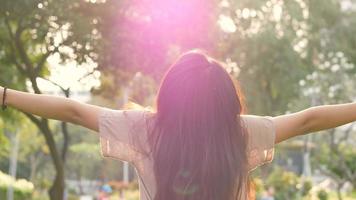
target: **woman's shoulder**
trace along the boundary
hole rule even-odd
[[[242,126],[247,129],[247,131],[251,134],[255,134],[263,132],[273,132],[274,130],[274,124],[271,116],[267,116],[249,115],[241,115],[240,117]]]
[[[141,109],[119,110],[109,109],[105,109],[101,114],[99,120],[99,133],[104,155],[126,161],[130,161],[133,162],[144,155],[148,151],[147,128],[148,118],[154,116],[154,113],[150,111]]]
[[[274,123],[271,116],[267,116],[249,115],[241,115],[241,123],[242,125],[246,130],[250,137],[248,138],[252,138],[257,140],[268,137],[272,137],[274,140],[275,132],[275,128]]]
[[[243,122],[248,124],[259,123],[273,123],[272,118],[271,116],[263,116],[255,115],[251,115],[247,114],[249,115],[240,115],[241,118]]]
[[[103,118],[115,120],[124,120],[128,122],[133,121],[131,122],[136,122],[144,120],[153,116],[154,116],[154,113],[152,111],[144,109],[131,109],[119,110],[107,108],[104,108],[101,114],[100,113],[100,118]]]
[[[275,129],[272,117],[268,116],[246,115],[241,115],[241,123],[247,132],[248,138],[248,149],[249,169],[252,170],[261,165],[272,161],[274,153],[273,148],[274,150],[275,136]]]

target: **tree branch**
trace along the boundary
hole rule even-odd
[[[67,161],[66,160],[66,157],[68,150],[70,138],[69,136],[67,123],[65,122],[61,122],[61,127],[64,139],[63,137],[63,145],[61,155],[63,162]]]
[[[32,87],[35,93],[38,94],[42,94],[42,93],[38,86],[36,79],[36,77],[34,77],[30,76],[30,81],[32,85]]]
[[[63,137],[64,143],[63,141],[62,153],[62,159],[64,163],[66,161],[66,157],[68,150],[70,139],[67,123],[66,122],[62,122],[61,125]],[[70,95],[70,88],[66,89],[68,90],[62,90],[67,99]]]
[[[20,24],[21,24],[21,20],[15,33],[15,37],[13,38],[20,57],[23,62],[24,63],[26,68],[26,72],[33,77],[32,68],[33,70],[33,65],[24,48],[21,40],[21,36],[24,29]]]
[[[36,126],[40,126],[41,122],[40,120],[33,115],[25,112],[20,111],[24,114],[24,115],[28,117],[35,125],[36,123]]]
[[[47,52],[44,54],[42,56],[40,60],[37,64],[34,70],[34,72],[37,76],[41,70],[42,70],[44,65],[47,60],[47,58],[56,52],[58,52],[58,50],[61,45],[61,43],[59,46],[55,47],[55,49],[53,50],[49,50],[47,47]]]
[[[77,80],[79,82],[83,80],[85,78],[95,73],[96,69],[94,69],[90,72],[89,72],[82,77]]]
[[[34,72],[37,76],[41,70],[42,70],[45,63],[47,59],[52,53],[51,51],[47,51],[46,53],[42,55],[34,70]]]
[[[16,56],[12,53],[9,54],[9,55],[16,67],[21,74],[25,74],[26,72],[19,62],[17,61]],[[15,50],[11,44],[10,43],[11,49],[14,53],[15,51]]]
[[[67,97],[68,97],[67,94],[70,89],[70,88],[65,89],[64,87],[57,83],[47,78],[41,77],[40,78],[47,81],[56,86],[60,88],[65,95]]]
[[[5,24],[7,28],[8,32],[9,35],[11,39],[15,39],[13,38],[15,37],[13,31],[12,33],[12,29],[8,19],[5,12],[4,14],[3,12]]]
[[[35,74],[38,74],[42,69],[48,57],[57,52],[59,52],[59,48],[65,44],[68,40],[69,39],[66,39],[61,42],[61,43],[56,46],[55,46],[53,50],[49,50],[47,46],[47,52],[42,56],[40,60],[37,64],[35,68]]]
[[[11,49],[12,53],[10,53],[10,56],[18,70],[22,73],[25,73],[25,71],[23,67],[18,63],[16,58],[13,53],[17,52],[16,51],[13,43],[11,42],[15,40],[14,37],[15,39],[14,32],[13,34],[12,29],[9,21],[6,15],[6,13],[3,13],[4,17],[4,19],[8,34],[11,40],[9,41],[9,45]]]

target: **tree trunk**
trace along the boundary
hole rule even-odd
[[[63,200],[64,190],[65,187],[64,182],[65,178],[64,167],[64,163],[62,159],[61,154],[58,150],[57,146],[53,137],[53,134],[49,127],[48,122],[48,120],[44,119],[40,120],[31,115],[27,114],[26,114],[36,125],[41,131],[45,138],[46,143],[50,151],[51,156],[55,169],[56,173],[55,178],[51,187],[49,191],[49,195],[51,200]]]
[[[63,145],[61,154],[63,163],[67,162],[66,161],[70,139],[68,129],[68,124],[65,122],[61,122],[61,126],[63,137]],[[66,89],[65,89],[61,87],[62,90],[66,98],[69,98],[70,96],[70,88]]]
[[[338,200],[343,200],[341,192],[341,189],[343,185],[342,183],[338,183],[337,188],[337,192]]]
[[[69,141],[70,143],[69,138],[68,127],[66,122],[61,122],[61,126],[63,137],[63,145],[61,155],[61,157],[64,164],[66,162],[67,152],[68,154]]]
[[[39,155],[37,154],[35,155],[31,155],[30,158],[30,176],[29,180],[32,182],[35,182],[35,176],[37,172],[37,168],[39,160],[38,156],[39,158]]]
[[[51,200],[63,200],[64,198],[64,187],[65,189],[64,180],[64,174],[62,173],[58,173],[58,170],[54,181],[49,191],[49,195]]]
[[[49,193],[50,197],[51,200],[63,200],[64,186],[64,164],[60,154],[58,150],[51,131],[48,126],[48,121],[46,120],[42,120],[41,126],[40,128],[46,139],[46,142],[50,150],[52,160],[56,170],[56,175],[53,184],[50,189]]]
[[[15,181],[16,179],[17,165],[17,161],[19,146],[19,135],[17,131],[16,130],[15,136],[11,135],[10,134],[11,146],[11,155],[9,161],[10,161],[9,170],[9,174]],[[7,200],[13,200],[14,198],[14,189],[12,185],[10,187],[10,184],[7,190]]]

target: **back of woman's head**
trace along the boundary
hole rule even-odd
[[[246,138],[240,123],[240,116],[242,108],[240,100],[232,80],[221,63],[198,51],[191,51],[182,55],[171,67],[164,77],[159,90],[157,101],[157,112],[154,119],[154,125],[150,136],[154,162],[154,170],[157,186],[157,192],[154,200],[235,200],[245,198],[247,187],[247,177]]]

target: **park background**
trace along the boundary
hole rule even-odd
[[[249,114],[273,116],[298,111],[315,105],[355,102],[356,92],[356,0],[163,0],[0,0],[0,85],[24,91],[64,96],[93,104],[119,109],[136,107],[134,103],[152,107],[159,82],[165,71],[181,53],[194,48],[203,49],[215,58],[226,62],[227,71],[240,82]],[[97,135],[84,128],[56,121],[42,119],[10,109],[0,114],[0,199],[23,199],[46,200],[78,199],[85,194],[95,196],[101,184],[109,184],[113,189],[113,197],[117,198],[122,192],[127,200],[138,200],[138,187],[134,169],[126,164],[101,157]],[[330,199],[347,200],[356,199],[356,130],[353,124],[316,134],[297,137],[277,146],[274,162],[257,170],[252,174],[258,199],[265,195],[273,187],[275,200],[319,199],[323,200]]]

